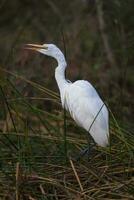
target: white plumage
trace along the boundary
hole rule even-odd
[[[31,44],[27,44],[25,49],[29,49],[38,51],[46,55],[54,57],[57,61],[58,65],[55,71],[55,77],[59,88],[61,99],[62,105],[65,109],[69,111],[72,117],[76,122],[79,126],[83,127],[85,130],[89,132],[96,143],[104,148],[107,144],[108,146],[109,132],[109,120],[108,111],[106,107],[103,102],[94,88],[88,81],[80,80],[77,81],[73,83],[69,82],[65,79],[65,71],[67,64],[64,56],[60,49],[55,46],[56,45],[50,44],[37,45]]]
[[[98,95],[96,91],[90,83],[86,81],[82,80],[81,81],[77,81],[73,83],[69,83],[65,88],[61,96],[62,106],[66,108],[70,113],[72,117],[76,122],[77,124],[85,129],[90,132],[91,135],[97,144],[101,146],[106,146],[108,143],[109,128],[108,127],[108,112],[106,107]]]

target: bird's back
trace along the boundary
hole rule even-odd
[[[77,81],[71,84],[71,83],[67,85],[67,86],[64,90],[63,94],[61,98],[62,100],[62,104],[70,113],[72,117],[76,122],[78,125],[86,129],[91,135],[94,139],[97,144],[101,146],[106,146],[108,143],[109,130],[108,121],[108,112],[106,107],[96,91],[90,83],[82,80],[83,81]]]

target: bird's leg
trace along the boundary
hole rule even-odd
[[[81,159],[80,158],[86,155],[86,153],[88,157],[88,161],[92,153],[93,147],[95,144],[92,138],[90,137],[89,133],[87,133],[87,137],[88,147],[81,151],[78,157],[77,156],[77,161]]]
[[[92,146],[91,142],[92,140],[88,132],[87,133],[87,141],[88,145],[87,150],[88,159],[89,161],[90,153],[92,147],[91,144]]]

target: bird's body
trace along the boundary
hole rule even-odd
[[[59,88],[62,105],[67,111],[69,111],[72,117],[76,122],[79,126],[83,127],[85,130],[89,132],[96,143],[104,148],[107,144],[108,146],[109,130],[109,122],[108,111],[106,107],[103,102],[94,88],[88,81],[80,80],[73,82],[75,83],[68,82],[65,78],[65,70],[67,65],[66,62],[65,58],[63,54],[56,46],[52,44],[36,45],[29,44],[28,43],[27,48],[28,49],[36,50],[46,55],[54,57],[57,60],[58,64],[57,68],[55,70],[55,78],[57,82]]]
[[[108,112],[106,107],[98,95],[96,91],[90,83],[86,81],[82,80],[81,81],[77,81],[73,83],[68,83],[65,87],[61,95],[62,106],[66,108],[70,113],[72,117],[76,122],[77,124],[85,129],[90,133],[96,143],[101,146],[106,146],[108,143]]]

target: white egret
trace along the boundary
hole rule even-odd
[[[87,131],[88,131],[96,143],[100,146],[104,147],[108,145],[109,133],[109,114],[107,108],[104,103],[101,99],[93,86],[87,81],[83,80],[79,80],[72,83],[66,80],[65,77],[65,72],[67,65],[65,58],[63,54],[59,48],[53,44],[45,44],[41,45],[33,44],[27,44],[24,49],[28,49],[37,51],[45,55],[50,56],[56,59],[58,64],[58,65],[55,70],[55,78],[59,88],[62,105],[62,107],[69,111],[72,117],[80,127],[82,127]]]

